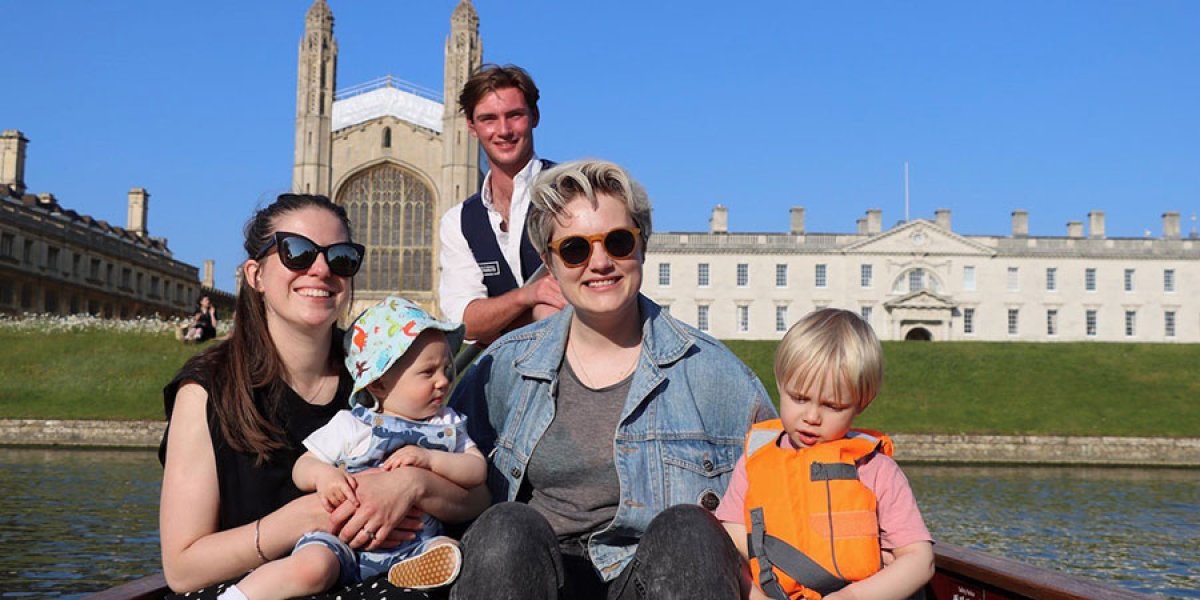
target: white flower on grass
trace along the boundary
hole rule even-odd
[[[106,319],[84,314],[74,315],[61,315],[25,313],[18,316],[0,315],[0,329],[11,331],[24,331],[50,333],[54,332],[105,331],[158,334],[173,333],[191,322],[190,318],[151,316],[124,320],[116,319]],[[230,320],[223,320],[218,322],[218,336],[229,332]]]

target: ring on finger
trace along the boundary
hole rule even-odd
[[[370,530],[364,529],[363,528],[362,532],[365,533],[369,540],[370,539],[375,539],[375,532]]]

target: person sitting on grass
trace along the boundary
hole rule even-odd
[[[201,342],[216,337],[217,314],[209,296],[205,295],[200,297],[197,310],[183,337],[183,342]]]
[[[755,424],[747,436],[745,451],[737,463],[730,484],[716,512],[743,556],[749,558],[753,580],[750,599],[904,599],[920,589],[933,575],[932,541],[905,476],[891,456],[891,439],[878,432],[851,429],[854,420],[874,399],[882,383],[883,361],[881,345],[868,323],[850,311],[823,308],[806,316],[791,328],[777,347],[774,369],[779,390],[781,419]]]
[[[463,325],[436,320],[414,303],[399,297],[391,297],[363,311],[346,334],[346,367],[355,377],[350,410],[343,410],[302,442],[308,451],[295,462],[293,480],[301,491],[316,491],[329,511],[355,498],[356,481],[350,474],[371,468],[391,469],[406,466],[425,468],[467,489],[484,484],[486,476],[486,460],[466,433],[464,418],[443,404],[454,377],[453,352],[462,341]],[[455,580],[462,561],[457,541],[441,535],[441,523],[427,515],[417,537],[395,548],[356,552],[335,535],[317,530],[301,537],[289,556],[265,564],[228,589],[223,598],[284,598],[320,593],[334,585],[345,586],[388,572],[388,580],[397,587],[420,589],[438,588]]]

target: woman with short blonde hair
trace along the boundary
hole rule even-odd
[[[652,230],[650,204],[644,189],[615,163],[591,160],[564,163],[541,173],[533,188],[526,229],[569,304],[560,313],[502,336],[488,348],[457,388],[451,405],[468,416],[470,434],[489,457],[491,504],[463,536],[464,566],[451,598],[739,598],[742,567],[735,548],[713,515],[750,425],[776,416],[764,389],[752,372],[718,341],[676,319],[640,292],[646,248]],[[482,511],[489,499],[476,498]]]

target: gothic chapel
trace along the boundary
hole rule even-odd
[[[483,64],[478,16],[470,0],[461,0],[452,13],[450,33],[446,41],[443,96],[389,76],[348,88],[336,88],[337,44],[333,31],[334,18],[326,0],[316,0],[307,12],[298,61],[295,151],[292,190],[297,193],[324,194],[346,208],[354,228],[353,238],[367,247],[366,262],[355,279],[355,303],[352,314],[390,294],[400,294],[436,311],[438,220],[445,211],[479,189],[481,179],[478,142],[469,135],[466,118],[458,109],[456,98],[469,75]]]

